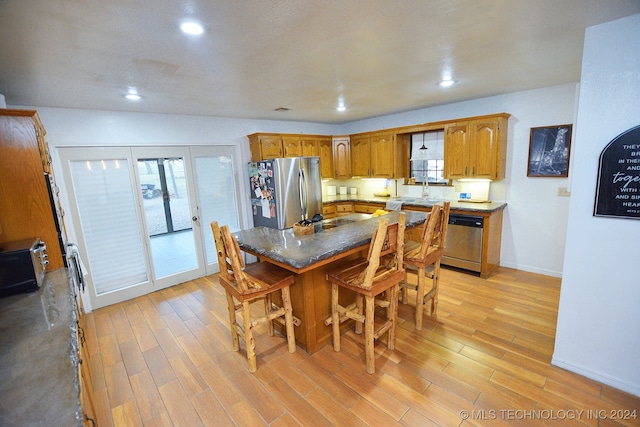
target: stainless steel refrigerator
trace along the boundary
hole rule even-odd
[[[253,212],[254,226],[263,226],[280,229],[292,228],[295,223],[312,218],[317,214],[322,214],[322,200],[321,177],[319,162],[319,157],[298,157],[294,158],[279,158],[249,163],[249,172],[252,210]]]

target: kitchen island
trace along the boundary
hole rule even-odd
[[[373,232],[377,228],[380,218],[365,214],[351,214],[333,220],[328,220],[314,224],[314,233],[307,235],[295,235],[292,229],[281,230],[264,227],[258,227],[234,233],[239,243],[241,249],[256,256],[263,262],[270,262],[295,273],[295,283],[291,288],[291,296],[294,316],[301,322],[295,330],[297,344],[309,353],[314,353],[331,340],[331,326],[326,326],[324,322],[331,312],[331,286],[326,280],[326,271],[350,262],[368,248]],[[424,212],[406,212],[406,228],[414,228],[423,224],[428,215]],[[399,212],[391,212],[383,216],[389,219],[390,224],[397,223]]]

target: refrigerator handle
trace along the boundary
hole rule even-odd
[[[307,205],[306,184],[306,178],[303,169],[299,169],[299,189],[301,208],[302,216],[302,220],[307,220],[307,214],[306,209]]]

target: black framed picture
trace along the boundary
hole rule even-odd
[[[571,141],[572,125],[566,124],[564,125],[540,127],[531,128],[527,176],[532,177],[568,177],[568,173]]]

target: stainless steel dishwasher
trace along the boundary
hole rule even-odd
[[[445,250],[444,254],[441,260],[441,264],[460,268],[477,272],[481,271],[482,246],[483,224],[483,217],[479,216],[450,214],[449,219]]]

